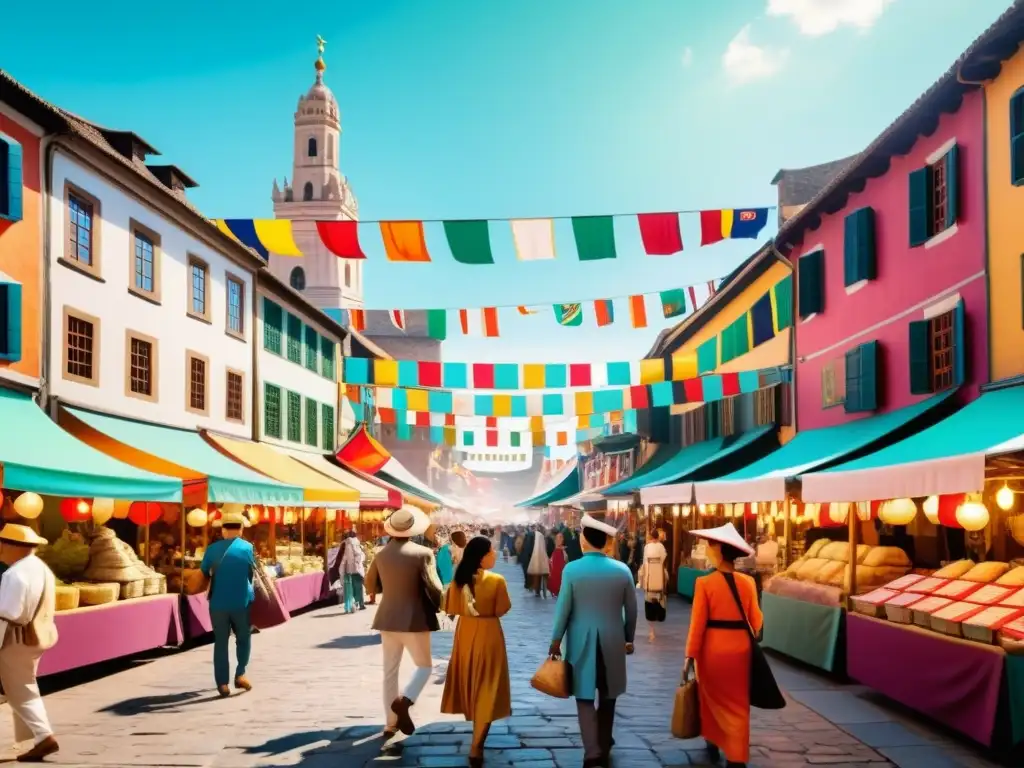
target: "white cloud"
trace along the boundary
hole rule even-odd
[[[772,77],[783,68],[789,55],[788,49],[772,49],[754,44],[750,38],[750,25],[747,25],[731,40],[723,56],[723,66],[727,76],[733,84],[740,85]]]
[[[767,12],[769,16],[790,17],[803,35],[818,36],[829,34],[842,26],[852,26],[863,31],[871,28],[894,0],[768,0]]]
[[[686,47],[683,52],[681,61],[684,68],[688,67],[692,64],[693,60],[693,49],[690,47]]]

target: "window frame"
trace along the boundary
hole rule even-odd
[[[124,386],[125,396],[134,399],[152,403],[159,403],[159,340],[130,328],[125,330],[124,373]],[[150,367],[149,371],[150,383],[150,393],[136,392],[132,390],[132,345],[133,341],[150,344]]]
[[[210,362],[208,357],[190,349],[185,349],[185,410],[190,413],[203,416],[209,416],[211,395],[210,384],[211,379]],[[196,408],[192,403],[192,390],[193,386],[192,371],[193,361],[203,363],[203,408]]]
[[[187,305],[186,314],[193,319],[212,325],[211,314],[211,271],[209,262],[196,255],[189,253],[187,257]],[[195,312],[194,307],[194,296],[193,269],[198,266],[202,269],[203,279],[204,308],[203,312]]]
[[[134,219],[129,219],[129,274],[128,291],[137,297],[155,304],[161,304],[161,272],[162,258],[161,235],[151,228]],[[150,292],[135,285],[136,271],[136,237],[141,234],[153,244],[153,287]]]
[[[98,388],[100,383],[101,319],[64,304],[62,311],[63,320],[62,325],[63,334],[62,339],[62,379],[68,381]],[[68,340],[71,318],[93,325],[92,338],[91,363],[92,377],[85,377],[68,372],[69,360],[69,347]]]
[[[233,423],[246,424],[246,389],[245,385],[246,379],[246,375],[244,371],[228,367],[225,371],[225,421]],[[241,416],[236,417],[231,415],[231,387],[230,383],[233,375],[239,378],[239,404]]]
[[[102,204],[99,199],[80,186],[69,181],[64,182],[63,210],[63,239],[64,247],[56,261],[61,265],[103,282],[102,273]],[[87,265],[78,260],[76,252],[73,256],[69,253],[71,238],[70,199],[73,195],[92,207],[90,246],[91,264]]]
[[[281,412],[282,404],[282,400],[281,395],[284,390],[281,386],[264,381],[263,386],[262,409],[262,431],[265,436],[274,439],[280,440],[282,433],[282,416]],[[269,426],[268,409],[270,397],[268,396],[271,390],[277,391],[277,425],[278,429],[276,434],[270,431]]]
[[[1014,92],[1008,101],[1009,115],[1009,144],[1010,178],[1012,186],[1024,186],[1024,174],[1019,178],[1014,177],[1017,157],[1015,153],[1015,145],[1019,143],[1019,151],[1022,156],[1018,162],[1024,167],[1024,86]]]
[[[247,288],[245,280],[237,274],[230,272],[225,272],[225,333],[232,338],[242,341],[246,340],[247,325],[246,318]],[[231,327],[231,284],[237,284],[239,288],[239,322],[241,330],[237,331]]]
[[[951,309],[928,318],[929,328],[928,336],[929,342],[929,372],[932,392],[937,393],[949,390],[956,386],[955,359],[955,310]],[[940,349],[936,348],[937,343],[944,338],[948,342]],[[940,363],[943,357],[948,357],[948,364]]]

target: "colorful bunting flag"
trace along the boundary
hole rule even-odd
[[[484,337],[499,337],[498,312],[497,308],[491,307],[481,309],[483,333]]]
[[[445,221],[443,225],[448,243],[454,260],[460,263],[474,265],[495,264],[491,246],[489,232],[489,222],[485,220],[458,220],[456,221]]]
[[[447,315],[446,310],[442,309],[426,310],[427,334],[430,338],[443,341],[447,338]]]
[[[534,310],[530,309],[526,306],[519,305],[521,306],[517,306],[517,310],[520,315],[529,316],[527,315],[537,314],[539,310]]]
[[[469,335],[469,309],[460,309],[459,312],[460,327],[463,335]]]
[[[358,235],[358,221],[316,221],[317,233],[325,247],[334,255],[346,259],[366,259],[366,255],[361,248]]]
[[[350,308],[347,310],[348,316],[348,326],[353,330],[357,332],[361,332],[365,330],[366,326],[365,310]]]
[[[217,226],[239,242],[255,251],[265,261],[269,261],[269,252],[259,239],[256,230],[254,220],[250,219],[224,219],[218,221]]]
[[[685,313],[686,309],[685,293],[683,289],[672,289],[660,292],[660,296],[663,315],[666,319],[676,317]]]
[[[576,327],[582,325],[582,306],[579,302],[574,304],[558,304],[554,305],[554,310],[556,318],[560,325],[570,327]]]
[[[292,221],[285,219],[262,219],[254,221],[254,228],[256,236],[264,247],[272,254],[285,257],[301,257],[302,253],[295,242],[293,234]]]
[[[647,255],[669,255],[684,251],[682,237],[677,213],[649,213],[638,215],[638,222],[641,234],[641,238]]]
[[[632,328],[638,329],[647,327],[647,320],[645,298],[643,295],[629,296],[629,309]]]
[[[726,239],[756,239],[767,223],[768,208],[759,208],[755,209],[732,209],[704,210],[700,212],[701,236],[701,246],[713,244]]]
[[[594,301],[594,307],[595,315],[598,327],[604,327],[610,325],[614,322],[614,306],[611,299],[599,299]]]
[[[579,261],[591,261],[617,258],[614,230],[614,221],[612,216],[572,217],[572,225]]]
[[[393,262],[430,262],[431,258],[427,250],[422,221],[380,221],[380,228],[387,259]]]
[[[406,318],[404,310],[396,309],[389,310],[389,318],[392,324],[395,328],[404,332],[406,331]]]
[[[524,261],[547,260],[555,258],[556,254],[555,244],[554,221],[550,219],[518,219],[510,222],[517,259]]]

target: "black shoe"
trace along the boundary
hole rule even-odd
[[[411,700],[404,696],[398,698],[392,703],[391,708],[392,712],[397,716],[397,727],[404,735],[408,736],[414,733],[416,728],[409,713],[409,710],[413,703]]]
[[[721,752],[718,746],[708,742],[706,746],[709,762],[717,764],[721,758]]]

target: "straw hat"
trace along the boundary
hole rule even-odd
[[[706,539],[713,542],[730,545],[743,552],[747,555],[752,555],[754,551],[738,532],[734,525],[728,523],[717,528],[696,530],[689,531],[693,536]]]
[[[37,534],[28,526],[10,523],[6,523],[0,531],[0,540],[26,546],[39,546],[48,544],[47,540]]]
[[[221,527],[224,525],[240,525],[244,528],[250,527],[251,523],[249,519],[243,512],[237,511],[227,511],[226,509],[221,511],[221,517],[212,523],[212,527]]]
[[[411,538],[423,534],[431,524],[428,516],[417,508],[410,505],[405,505],[391,514],[384,521],[384,529],[386,534],[393,538]]]

